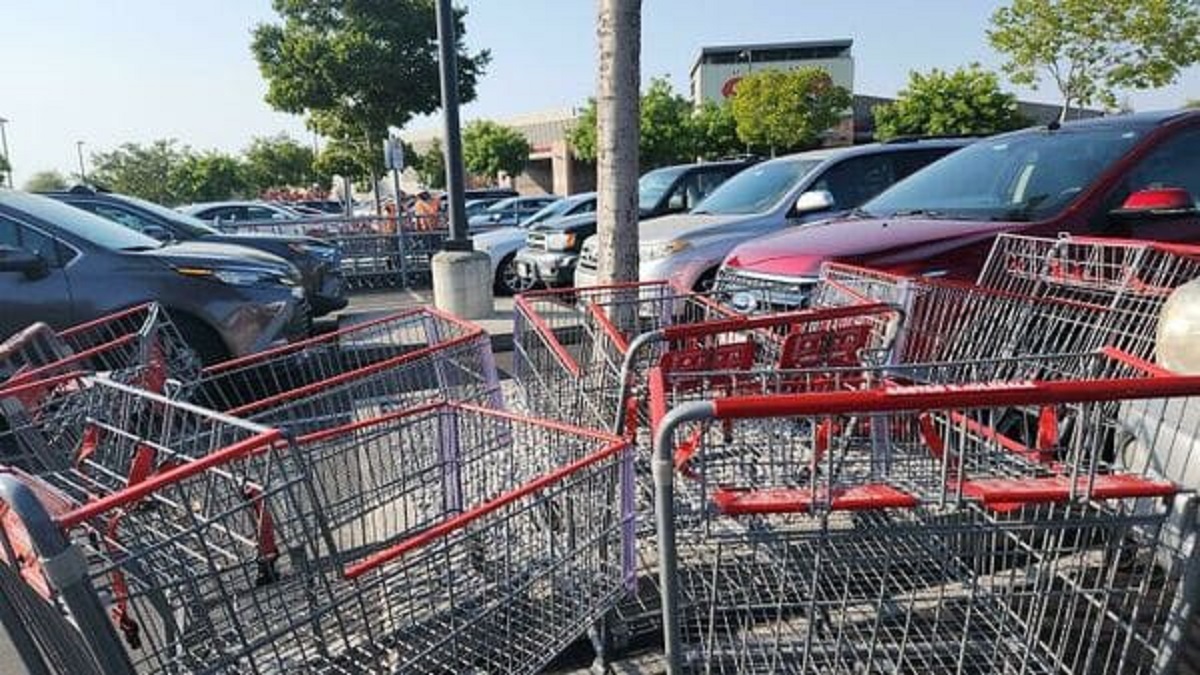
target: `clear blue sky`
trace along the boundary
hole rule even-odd
[[[35,170],[76,170],[75,140],[85,140],[87,151],[109,149],[121,143],[172,137],[196,148],[238,150],[253,136],[285,131],[309,140],[300,119],[271,111],[262,99],[265,87],[248,49],[251,26],[272,18],[269,0],[61,0],[56,2],[0,1],[0,117],[9,118],[9,142],[18,185]],[[847,37],[855,40],[856,93],[890,95],[903,85],[909,70],[959,66],[976,60],[994,68],[1000,63],[983,38],[987,19],[1000,0],[645,0],[643,14],[643,76],[667,76],[684,92],[691,61],[702,45]],[[490,47],[494,61],[479,88],[479,99],[464,109],[465,118],[500,116],[577,105],[592,92],[595,80],[594,0],[468,0],[467,39],[472,48]],[[1190,69],[1176,86],[1130,96],[1138,109],[1175,107],[1188,97],[1200,97],[1200,69]],[[1027,99],[1054,101],[1054,90],[1016,91]],[[424,128],[436,122],[416,119],[409,128]]]

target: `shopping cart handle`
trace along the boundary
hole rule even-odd
[[[741,315],[729,318],[697,323],[671,325],[662,328],[664,339],[671,341],[722,334],[734,331],[760,329],[787,325],[796,323],[826,321],[872,315],[899,312],[899,308],[885,303],[877,303],[833,308],[807,309],[761,316],[749,316]]]

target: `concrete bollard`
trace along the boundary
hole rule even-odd
[[[435,307],[465,319],[481,319],[490,317],[494,313],[493,296],[493,284],[490,259],[487,254],[477,251],[443,251],[434,255],[431,262]]]

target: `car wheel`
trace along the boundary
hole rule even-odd
[[[536,284],[533,280],[522,277],[517,272],[514,253],[505,257],[498,266],[495,281],[495,289],[498,294],[513,295],[530,290]]]
[[[712,291],[714,287],[717,273],[717,268],[713,268],[703,273],[697,280],[692,288],[693,292],[700,293],[708,293]]]
[[[174,323],[189,346],[206,366],[226,360],[230,358],[230,354],[222,339],[214,330],[201,321],[193,317],[176,313],[171,315]]]

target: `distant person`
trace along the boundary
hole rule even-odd
[[[432,194],[426,190],[422,190],[417,196],[414,207],[416,229],[428,231],[437,229],[440,218],[441,201],[440,196]]]

